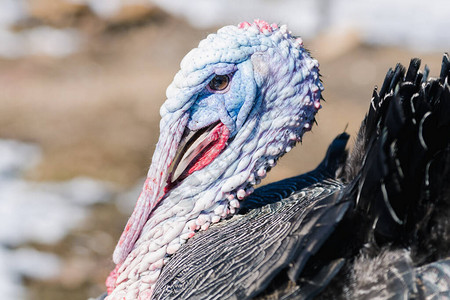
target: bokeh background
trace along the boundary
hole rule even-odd
[[[332,138],[346,128],[351,135],[355,134],[369,104],[373,87],[381,84],[387,69],[399,62],[407,65],[411,57],[420,57],[430,66],[432,75],[438,75],[442,54],[450,49],[450,2],[443,0],[379,0],[375,1],[329,0],[194,0],[188,1],[158,0],[0,0],[0,294],[2,299],[84,299],[97,296],[104,290],[104,279],[112,268],[111,253],[138,196],[158,135],[159,107],[165,99],[165,90],[178,69],[180,59],[204,37],[222,26],[260,18],[272,22],[285,23],[295,35],[302,36],[306,45],[321,64],[326,100],[317,118],[319,125],[304,137],[303,143],[283,158],[264,183],[310,170],[318,164]]]

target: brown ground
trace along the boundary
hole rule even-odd
[[[156,20],[132,25],[103,27],[90,35],[85,51],[68,58],[58,59],[35,57],[11,61],[0,61],[0,137],[36,142],[43,147],[44,159],[38,168],[27,176],[35,180],[64,180],[80,174],[115,182],[125,187],[133,184],[145,175],[158,135],[159,107],[165,99],[165,89],[178,69],[179,61],[204,36],[215,29],[204,31],[193,29],[184,22],[159,14]],[[436,74],[440,65],[441,53],[425,54],[399,49],[362,46],[354,34],[350,33],[338,39],[330,34],[305,42],[321,63],[321,71],[326,90],[324,94],[326,101],[317,118],[319,125],[306,135],[301,146],[296,148],[283,158],[264,183],[311,170],[321,159],[329,142],[348,125],[347,131],[354,136],[368,106],[373,86],[381,83],[386,71],[398,61],[408,65],[410,57],[421,56]],[[94,206],[92,219],[67,237],[63,242],[55,246],[35,245],[40,249],[52,251],[64,257],[65,264],[62,276],[50,282],[27,281],[33,299],[81,299],[101,293],[104,279],[112,266],[110,258],[114,245],[126,220],[110,203]]]

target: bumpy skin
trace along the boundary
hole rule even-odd
[[[160,136],[142,193],[120,239],[114,254],[114,260],[117,266],[107,281],[109,295],[106,299],[145,299],[150,298],[162,268],[174,252],[199,230],[206,230],[210,223],[214,223],[234,213],[242,199],[253,191],[252,186],[265,177],[266,171],[275,165],[278,158],[290,150],[306,131],[310,130],[315,114],[320,107],[320,93],[323,88],[319,79],[318,64],[302,46],[301,40],[292,37],[285,26],[270,25],[265,22],[256,20],[253,24],[242,23],[238,26],[226,26],[204,40],[183,59],[180,70],[167,90],[167,99],[161,108]],[[184,133],[188,130],[195,131],[216,123],[223,124],[217,134],[220,141],[226,141],[210,159],[212,161],[188,176],[176,186],[168,186],[169,168],[173,163]],[[207,85],[215,76],[229,74],[231,80],[227,90],[219,93],[210,90]]]

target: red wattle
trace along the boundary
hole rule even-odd
[[[116,281],[119,274],[118,271],[119,267],[120,269],[120,264],[118,264],[110,273],[106,280],[105,284],[107,288],[107,294],[110,295],[115,288],[116,286]]]

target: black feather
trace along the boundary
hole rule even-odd
[[[350,155],[346,167],[346,180],[350,182],[349,187],[357,185],[357,193],[354,202],[354,209],[348,212],[323,247],[344,248],[342,258],[348,259],[341,272],[349,281],[344,285],[337,279],[332,281],[322,294],[323,298],[342,293],[345,289],[352,299],[364,299],[370,297],[388,298],[394,295],[403,295],[407,298],[424,296],[449,294],[450,263],[446,259],[450,254],[450,92],[448,84],[450,65],[447,53],[443,59],[440,77],[436,79],[428,79],[429,71],[427,67],[422,75],[419,70],[420,61],[414,58],[405,74],[404,69],[398,64],[394,71],[389,69],[379,95],[375,90],[369,110],[358,135],[355,151],[365,152]],[[328,259],[331,264],[337,257],[322,249],[310,261],[316,260],[322,264]],[[425,270],[438,268],[441,279],[424,283]],[[346,188],[342,196],[351,199],[355,190]],[[399,254],[399,266],[382,257],[393,257]],[[348,277],[357,269],[360,275]],[[344,233],[353,229],[352,236]],[[356,247],[347,247],[346,244],[356,244]],[[358,231],[351,228],[360,225]],[[384,274],[381,280],[376,274]],[[372,282],[369,287],[366,282]]]

